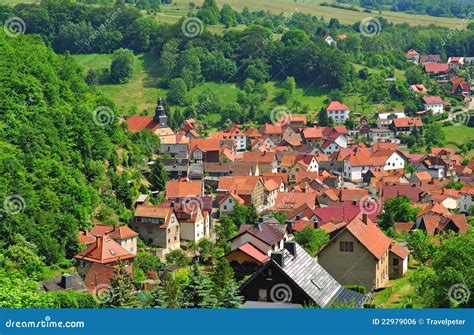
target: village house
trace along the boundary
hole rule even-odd
[[[404,247],[398,244],[392,244],[390,248],[389,259],[389,279],[396,279],[404,277],[405,274],[408,269],[408,263],[409,251]]]
[[[137,239],[138,233],[134,231],[127,226],[107,225],[96,224],[90,231],[90,236],[94,236],[96,238],[100,236],[107,236],[111,238],[116,242],[123,248],[129,252],[133,254],[137,254]]]
[[[338,101],[331,101],[326,107],[326,112],[327,110],[328,117],[332,118],[335,123],[343,123],[347,120],[349,119],[350,110],[347,106],[343,104]]]
[[[463,67],[464,63],[464,57],[449,57],[447,62],[449,66],[450,69],[458,69],[462,67]]]
[[[232,139],[235,143],[235,147],[237,151],[243,151],[246,149],[247,141],[247,137],[245,133],[241,129],[241,125],[231,124],[224,131],[220,132],[212,132],[209,134],[209,138],[214,139],[223,140],[227,140]]]
[[[472,186],[463,186],[460,190],[461,197],[460,202],[460,211],[464,213],[469,213],[471,207],[474,206],[474,187]]]
[[[162,248],[166,251],[180,248],[180,231],[179,222],[172,207],[153,205],[140,205],[136,208],[131,225],[132,229],[138,232],[142,240],[152,245]]]
[[[318,252],[318,263],[334,278],[343,285],[363,285],[368,292],[384,287],[388,284],[390,269],[389,261],[390,239],[379,229],[375,223],[370,220],[366,214],[360,214],[347,224],[340,228],[333,238]]]
[[[444,80],[448,79],[450,71],[449,66],[447,63],[435,64],[431,64],[429,63],[424,65],[424,72],[428,74],[434,75],[437,80]]]
[[[420,63],[424,65],[427,64],[436,64],[441,62],[441,58],[440,55],[421,55],[420,58]]]
[[[404,112],[392,112],[390,113],[379,113],[377,116],[377,127],[380,128],[384,128],[389,127],[392,123],[393,120],[399,118],[405,118],[406,116]]]
[[[243,205],[248,205],[253,204],[259,212],[265,209],[265,191],[262,179],[258,176],[236,176],[232,177],[223,177],[219,179],[217,190],[217,199],[222,206],[229,206],[228,208],[225,208],[226,211],[231,210],[233,211],[233,206],[235,206],[235,202],[242,202],[237,198],[231,200],[227,197],[227,203],[220,200],[228,195],[226,194],[232,193],[232,199],[236,195],[243,200]],[[230,208],[230,201],[234,202]]]
[[[210,162],[219,162],[220,158],[221,146],[221,142],[219,139],[205,138],[191,138],[189,145],[189,156],[192,161],[197,163]]]
[[[405,118],[398,118],[393,120],[392,123],[391,127],[395,132],[396,136],[405,135],[409,135],[411,134],[416,130],[420,132],[423,126],[421,119],[418,117],[407,117]]]
[[[262,152],[258,151],[247,151],[243,153],[242,160],[244,162],[252,162],[258,164],[260,174],[270,172],[274,173],[277,172],[278,163],[275,152],[270,152],[266,151]]]
[[[423,108],[427,111],[432,111],[432,115],[443,113],[444,111],[444,107],[445,103],[441,97],[437,96],[427,96],[423,97]]]
[[[405,57],[407,60],[408,61],[412,62],[416,64],[419,63],[420,59],[420,55],[416,50],[412,49],[411,49],[406,52],[405,53]]]
[[[415,95],[426,95],[428,92],[427,88],[422,84],[414,84],[409,86],[409,91]]]
[[[113,269],[120,261],[124,266],[132,278],[133,276],[133,264],[135,255],[126,250],[110,237],[106,235],[97,236],[95,242],[83,251],[74,256],[77,262],[77,270],[83,279],[86,278],[92,267],[96,264],[109,267],[113,274]]]
[[[191,180],[188,178],[184,178],[176,180],[171,180],[167,181],[165,189],[166,199],[171,200],[177,198],[190,198],[201,197],[203,194],[203,182],[199,180]]]

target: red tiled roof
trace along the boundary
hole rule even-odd
[[[292,210],[299,207],[304,204],[307,204],[311,208],[315,208],[317,193],[289,192],[277,192],[277,198],[275,204],[275,209],[280,210]]]
[[[412,49],[409,50],[404,54],[409,55],[419,55],[419,54],[416,50]]]
[[[448,72],[449,68],[449,65],[446,63],[435,63],[433,64],[425,64],[424,67],[425,72],[430,73],[435,73],[435,74],[439,73],[443,73]]]
[[[127,251],[111,238],[107,236],[105,237],[98,237],[95,243],[85,250],[74,257],[77,259],[90,261],[96,263],[106,264],[126,259],[134,258],[135,256]]]
[[[344,189],[340,190],[340,200],[343,201],[358,201],[368,196],[368,190],[366,189]]]
[[[244,152],[242,160],[244,161],[262,163],[271,163],[274,161],[275,157],[275,153],[273,152],[269,152],[251,151],[248,151]]]
[[[190,145],[189,149],[191,153],[197,149],[198,149],[203,152],[216,151],[220,151],[221,146],[220,145],[219,139],[205,138],[191,138],[190,141]]]
[[[248,255],[261,263],[266,263],[269,259],[268,255],[267,255],[261,251],[252,244],[249,241],[236,249],[240,250]]]
[[[422,100],[426,103],[424,104],[444,104],[444,103],[443,99],[439,96],[426,96],[422,98],[424,99]]]
[[[87,231],[80,231],[79,234],[79,243],[87,245],[95,242],[96,238]]]
[[[412,185],[384,185],[382,189],[382,196],[384,201],[391,198],[395,198],[397,196],[405,196],[409,198],[413,202],[420,202],[420,195],[424,192],[420,187]]]
[[[138,233],[134,231],[127,226],[114,226],[114,229],[107,235],[110,237],[114,239],[115,240],[120,240],[130,238],[136,236],[138,236]]]
[[[403,259],[405,259],[408,257],[409,253],[408,249],[406,249],[406,248],[396,244],[395,244],[391,246],[390,251],[392,252],[399,257]]]
[[[379,229],[375,223],[373,223],[369,218],[366,223],[362,221],[362,215],[357,215],[346,227],[346,229],[363,245],[378,259],[380,259],[390,246],[390,239]]]
[[[200,197],[202,194],[202,181],[193,180],[189,180],[185,179],[186,180],[173,180],[166,183],[166,199],[175,198],[196,197]]]
[[[395,222],[394,224],[394,228],[396,232],[409,232],[413,229],[414,225],[414,223],[412,222]]]
[[[392,121],[394,125],[396,128],[413,127],[422,127],[422,123],[421,119],[417,117],[413,117],[413,118],[408,117],[406,118],[399,118],[395,119]]]
[[[153,121],[153,117],[147,116],[133,115],[128,118],[126,122],[127,122],[128,130],[131,132],[139,132],[146,128],[150,129],[154,129],[159,124]]]
[[[341,110],[346,111],[344,110],[349,110],[349,109],[346,105],[341,103],[338,101],[331,101],[326,108],[326,110],[331,111],[337,111]]]
[[[308,227],[314,228],[314,224],[312,221],[305,219],[307,220],[297,220],[293,222],[293,226],[292,229],[297,232],[301,231],[303,228]]]
[[[306,139],[323,138],[323,135],[322,128],[318,127],[306,127],[308,128],[304,128],[302,133],[303,133],[304,138]]]

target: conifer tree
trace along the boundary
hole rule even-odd
[[[123,263],[119,262],[117,266],[115,267],[114,276],[111,283],[110,300],[108,303],[108,307],[120,308],[121,307],[131,307],[133,303],[134,299],[134,293],[135,289],[131,278]]]
[[[183,293],[181,299],[181,303],[182,307],[187,308],[212,308],[217,306],[217,301],[212,289],[212,285],[210,281],[207,277],[203,275],[199,268],[198,262],[193,264],[193,265],[188,283],[183,287]]]
[[[178,284],[171,273],[165,270],[161,278],[161,284],[164,297],[165,304],[167,308],[179,308],[180,306],[179,298],[180,294]]]
[[[149,302],[149,307],[158,308],[167,308],[165,300],[166,298],[164,293],[163,288],[161,285],[157,285],[153,291],[151,297],[150,304]]]
[[[242,303],[242,296],[240,296],[238,291],[237,286],[234,280],[230,280],[225,283],[224,289],[219,297],[219,306],[225,308],[237,308],[241,307]]]
[[[167,174],[162,163],[160,159],[156,159],[154,164],[152,165],[149,177],[149,181],[151,184],[154,191],[164,191],[166,186],[167,178]]]

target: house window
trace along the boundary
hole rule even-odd
[[[225,205],[223,206],[224,210],[227,210],[227,206]]]
[[[153,232],[152,228],[148,228],[148,230],[147,230],[149,234],[153,233]]]
[[[341,241],[340,244],[340,252],[353,252],[353,242]]]
[[[267,301],[267,289],[259,289],[258,294],[258,300],[261,301]]]
[[[393,266],[398,266],[399,264],[399,259],[397,258],[393,258]]]
[[[80,268],[81,267],[84,267],[84,261],[81,260],[79,263]]]

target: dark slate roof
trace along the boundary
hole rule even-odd
[[[61,284],[62,277],[61,275],[59,276],[54,278],[50,280],[46,280],[41,282],[42,288],[46,291],[56,291],[65,290],[65,289]],[[81,277],[78,273],[70,274],[72,287],[71,286],[70,290],[82,291],[86,291],[87,290],[85,285]]]
[[[353,298],[358,307],[365,302],[366,297],[360,293],[345,289],[320,265],[300,246],[295,241],[296,249],[296,257],[285,249],[284,261],[282,270],[316,303],[321,307],[329,307],[335,301],[351,301]]]
[[[239,233],[236,237],[241,235],[247,232],[248,233],[263,241],[269,245],[272,245],[280,241],[284,238],[285,234],[286,226],[281,224],[267,221],[268,222],[260,223],[257,225],[253,225],[245,224],[240,227]]]

